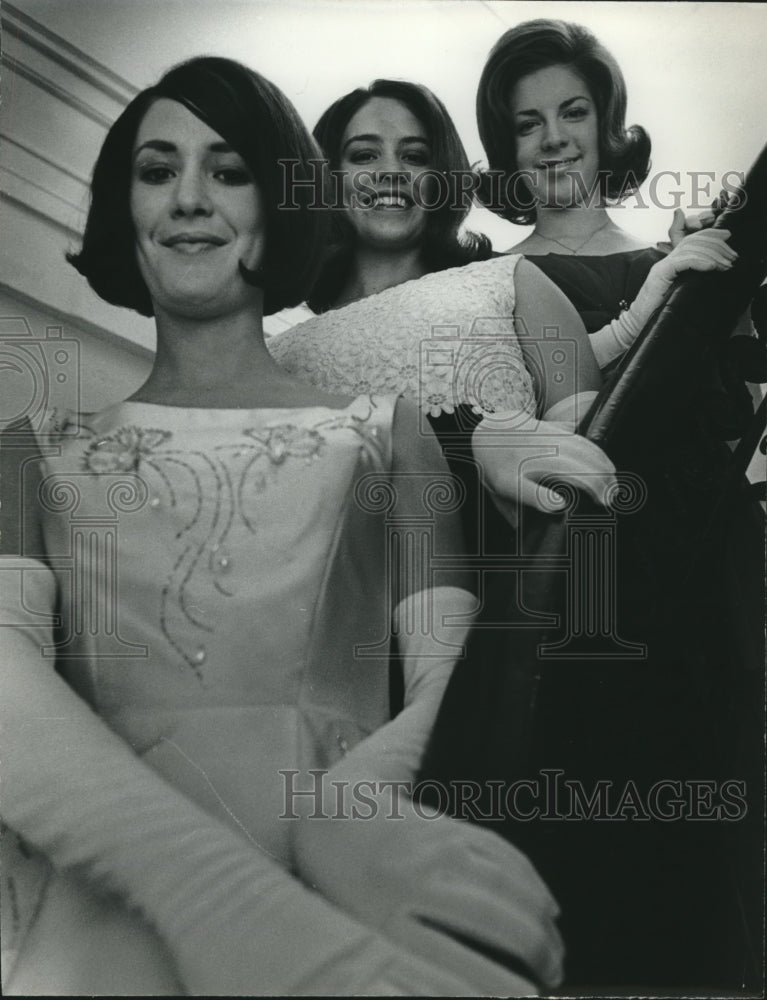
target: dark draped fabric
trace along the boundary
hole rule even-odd
[[[696,342],[693,333],[686,363],[669,366],[675,380],[684,379],[685,392],[645,393],[645,420],[634,413],[613,458],[626,483],[618,509],[607,513],[577,497],[553,534],[547,516],[525,511],[518,532],[490,517],[479,532],[481,501],[466,516],[471,544],[483,569],[480,585],[483,607],[464,662],[454,671],[423,766],[424,797],[504,835],[528,854],[562,906],[561,927],[568,951],[566,991],[754,989],[760,980],[761,788],[760,778],[763,683],[764,532],[761,512],[734,461],[717,414],[718,358],[716,351]],[[533,259],[575,304],[591,332],[615,316],[633,299],[660,252],[652,249],[602,257],[550,256]]]
[[[573,256],[556,254],[542,255],[528,255],[529,259],[557,285],[576,308],[588,332],[593,333],[615,318],[634,301],[651,267],[665,255],[654,246],[642,249],[603,256]]]

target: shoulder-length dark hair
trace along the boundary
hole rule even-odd
[[[268,314],[303,301],[312,285],[326,238],[326,213],[307,209],[308,200],[320,201],[311,185],[293,185],[293,198],[299,210],[279,210],[285,196],[284,160],[293,161],[293,180],[310,179],[322,187],[324,174],[318,166],[322,155],[290,102],[277,87],[256,72],[232,60],[220,57],[196,57],[169,70],[156,85],[138,94],[109,129],[93,171],[90,206],[80,252],[66,255],[99,296],[113,304],[127,307],[151,317],[153,305],[137,264],[134,227],[130,209],[133,146],[138,129],[151,104],[162,97],[179,102],[218,134],[245,160],[260,190],[265,211],[266,247],[264,263],[253,273],[240,264],[243,279],[264,289],[264,311]]]
[[[471,207],[461,189],[460,176],[470,174],[471,168],[454,124],[444,104],[425,86],[405,81],[377,79],[367,87],[354,90],[334,102],[321,116],[313,133],[328,161],[331,170],[339,170],[343,134],[354,115],[373,98],[388,98],[402,103],[424,127],[431,147],[431,167],[446,176],[448,196],[429,212],[422,251],[425,263],[432,272],[488,258],[493,250],[487,236],[467,231],[459,231]],[[345,212],[335,211],[333,215],[331,242],[319,278],[307,302],[316,313],[329,308],[341,292],[353,260],[355,235]]]
[[[477,96],[477,116],[479,132],[491,170],[503,171],[510,178],[517,170],[515,136],[510,111],[510,96],[518,81],[536,71],[555,65],[567,65],[584,80],[596,105],[599,135],[599,165],[605,197],[615,202],[621,201],[636,191],[649,174],[651,143],[648,133],[640,126],[625,127],[626,89],[624,77],[615,59],[586,27],[558,20],[536,19],[521,24],[504,33],[492,49],[480,80]],[[493,203],[486,198],[484,183],[479,196],[493,210],[509,221],[525,225],[535,222],[535,207],[517,202],[513,193],[514,183],[501,184],[502,196]]]

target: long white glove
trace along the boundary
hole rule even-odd
[[[544,420],[538,420],[528,414],[502,413],[485,416],[472,434],[472,451],[479,465],[483,481],[500,510],[512,523],[516,523],[518,505],[522,504],[547,513],[555,513],[565,508],[567,500],[553,489],[544,487],[543,481],[552,476],[570,483],[584,491],[597,503],[607,506],[617,484],[614,465],[599,446],[574,432],[574,423],[584,408],[575,406],[576,402],[592,402],[594,393],[566,398],[548,411]]]
[[[37,560],[0,556],[0,667],[2,679],[2,815],[5,822],[46,855],[58,869],[75,869],[86,881],[112,890],[153,924],[170,950],[185,990],[194,995],[352,995],[472,995],[485,992],[483,985],[420,958],[338,911],[233,831],[205,813],[139,760],[126,744],[105,725],[40,656],[40,646],[51,643],[50,613],[54,605],[55,581],[52,572]]]
[[[731,234],[728,230],[705,229],[682,239],[665,258],[653,265],[633,304],[617,318],[590,336],[590,342],[600,368],[604,368],[628,349],[642,330],[654,312],[662,305],[669,293],[677,276],[687,270],[703,272],[710,271],[724,271],[731,268],[738,255],[726,242]]]
[[[391,722],[366,739],[323,777],[322,793],[329,819],[316,816],[313,798],[295,802],[299,818],[294,829],[295,863],[301,875],[341,906],[387,936],[436,961],[447,970],[462,970],[491,995],[524,995],[536,991],[535,983],[553,987],[561,981],[562,944],[554,924],[559,909],[525,855],[490,831],[447,817],[414,802],[410,794],[455,658],[440,643],[463,643],[467,627],[444,626],[445,616],[469,617],[476,602],[466,591],[446,587],[420,592],[399,604],[394,627],[407,616],[411,631],[398,630],[406,681],[405,709]],[[346,793],[340,814],[336,808],[340,792]]]
[[[675,247],[684,239],[691,234],[712,226],[720,214],[729,207],[739,208],[744,193],[735,189],[728,190],[723,188],[714,200],[709,208],[695,215],[687,216],[681,208],[675,209],[672,222],[668,232],[669,241],[668,245],[669,249]]]

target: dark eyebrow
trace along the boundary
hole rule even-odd
[[[343,145],[342,150],[343,152],[347,147],[354,142],[361,141],[381,141],[381,136],[376,134],[361,134],[350,137]]]
[[[134,157],[144,149],[150,149],[162,152],[175,152],[176,148],[175,144],[162,140],[148,140],[137,147],[134,153]]]
[[[344,144],[342,148],[343,153],[351,143],[358,141],[382,141],[382,137],[377,134],[361,134],[350,137]],[[429,145],[429,140],[422,136],[404,136],[399,141],[400,145],[407,143],[417,142],[425,145]]]
[[[578,100],[584,100],[590,103],[590,99],[585,95],[577,95],[562,102],[559,108],[561,110],[565,109]],[[516,113],[518,115],[535,115],[540,113],[537,109],[527,109],[525,110],[521,110]]]
[[[141,144],[135,151],[134,156],[138,155],[143,149],[150,149],[166,153],[173,153],[177,151],[177,145],[166,140],[156,139],[151,139]],[[228,143],[222,141],[210,143],[209,150],[215,153],[230,153],[235,152]]]

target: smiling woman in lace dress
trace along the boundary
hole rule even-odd
[[[461,190],[470,168],[454,126],[443,104],[427,88],[407,82],[379,80],[336,101],[322,116],[314,132],[336,175],[343,178],[343,210],[334,213],[334,241],[308,305],[321,314],[273,338],[268,346],[282,366],[318,386],[335,392],[396,391],[414,400],[439,437],[448,461],[465,485],[464,526],[472,552],[489,536],[497,546],[510,534],[497,508],[512,517],[516,501],[552,510],[552,498],[537,485],[548,472],[570,477],[601,501],[612,478],[612,466],[599,449],[570,431],[600,386],[600,375],[581,321],[564,296],[535,267],[516,256],[491,259],[487,239],[460,230],[471,204]],[[479,488],[478,467],[495,500]]]

